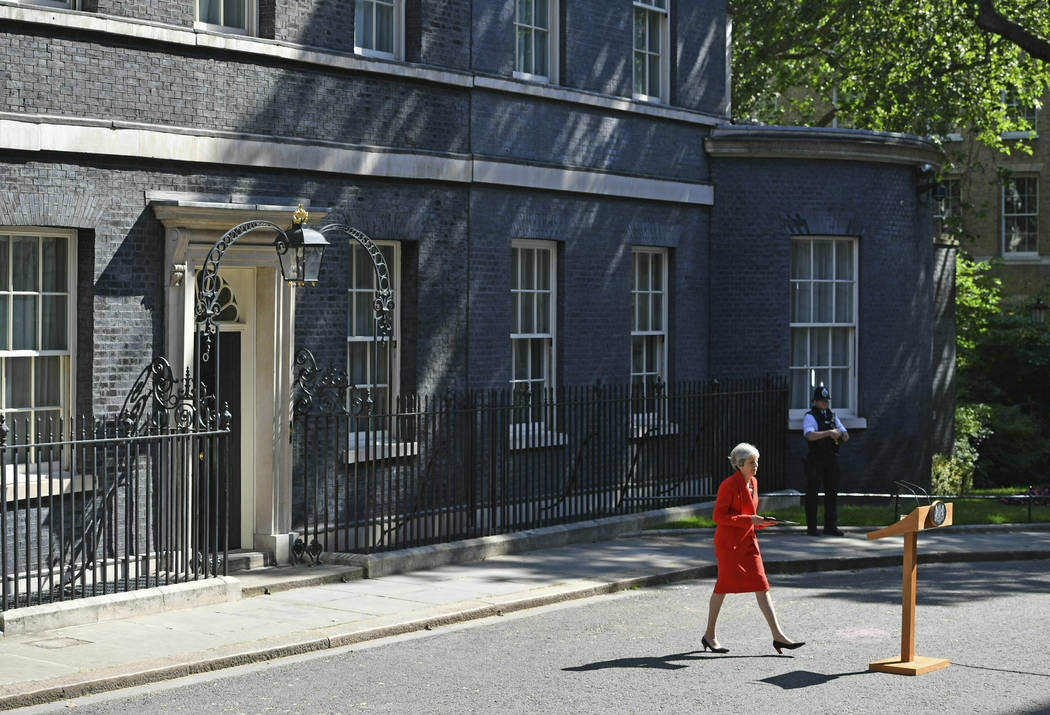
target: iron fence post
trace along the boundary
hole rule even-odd
[[[7,526],[7,510],[6,506],[7,492],[6,463],[8,429],[4,415],[0,413],[0,496],[5,501],[0,506],[0,574],[2,593],[2,610],[7,610],[9,606],[8,579]]]

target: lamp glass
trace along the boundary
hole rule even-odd
[[[283,253],[281,236],[275,242],[283,278],[287,283],[296,284],[317,283],[323,254],[329,243],[320,232],[314,229],[295,224],[286,232],[283,242]]]
[[[308,245],[303,248],[304,257],[303,264],[303,273],[305,282],[315,283],[318,279],[323,256],[325,251],[325,245]]]
[[[301,252],[301,246],[286,245],[286,249],[282,252],[278,251],[278,256],[283,279],[288,283],[293,284],[299,282],[300,278],[299,264],[297,257]]]

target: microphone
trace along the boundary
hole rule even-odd
[[[899,487],[907,489],[916,500],[917,507],[920,505],[919,498],[919,492],[926,498],[928,503],[930,502],[930,497],[924,488],[917,484],[903,480],[894,480],[893,483]]]

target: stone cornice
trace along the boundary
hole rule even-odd
[[[708,154],[714,157],[839,160],[897,164],[938,169],[943,161],[943,154],[936,144],[931,141],[910,135],[862,130],[767,126],[723,125],[715,128],[705,140],[705,148]]]
[[[0,112],[0,150],[114,157],[156,161],[169,161],[314,172],[408,180],[480,184],[698,205],[713,205],[713,188],[710,184],[616,173],[582,167],[548,166],[463,154],[396,150],[328,142],[311,142],[297,138],[201,130],[110,120],[61,117]]]

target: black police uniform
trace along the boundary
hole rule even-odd
[[[840,479],[840,471],[838,461],[838,440],[827,437],[808,442],[808,455],[806,461],[807,486],[805,504],[807,527],[811,534],[816,530],[817,508],[817,495],[823,482],[824,500],[824,533],[837,531],[837,501]],[[824,431],[836,428],[835,414],[830,410],[819,410],[814,407],[807,413],[814,417],[817,425],[816,431]],[[826,389],[821,387],[814,392],[814,401],[831,397]]]

